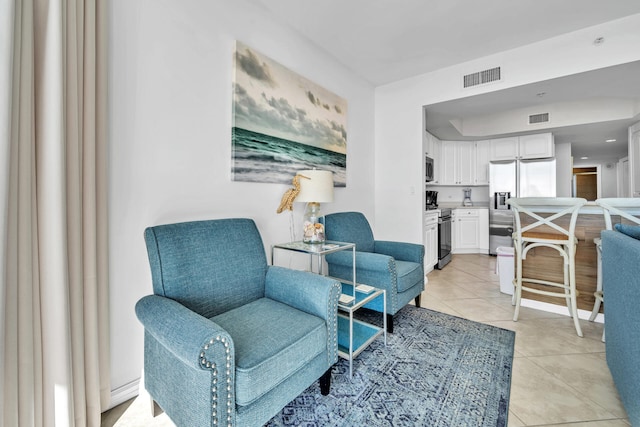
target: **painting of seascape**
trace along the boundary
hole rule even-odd
[[[277,183],[290,184],[293,177],[300,170],[316,168],[333,171],[335,186],[346,187],[346,122],[347,102],[343,99],[237,41],[236,45],[233,108],[232,147],[232,176],[234,181]]]

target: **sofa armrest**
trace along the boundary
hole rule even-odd
[[[384,254],[356,251],[356,267],[358,270],[383,271],[391,271],[394,260],[393,257]],[[328,263],[343,266],[351,267],[353,264],[353,257],[351,252],[344,251],[326,255],[325,258]]]
[[[375,252],[378,253],[387,255],[401,261],[408,261],[422,264],[424,261],[424,254],[425,252],[424,245],[402,242],[389,241],[375,240]]]
[[[230,362],[233,368],[235,361],[233,341],[227,332],[214,322],[190,310],[176,301],[168,298],[156,295],[148,295],[139,300],[135,306],[136,314],[146,331],[180,360],[187,365],[197,369],[211,369],[211,365],[224,366]]]
[[[267,273],[265,287],[265,296],[321,318],[330,323],[334,321],[337,311],[337,304],[341,291],[341,286],[339,282],[333,279],[312,273],[275,266],[269,266]]]

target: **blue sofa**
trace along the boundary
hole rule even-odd
[[[167,414],[176,425],[184,427],[221,425],[230,426],[261,426],[320,377],[320,391],[327,395],[329,391],[332,365],[337,361],[337,306],[340,290],[339,282],[319,275],[267,265],[263,243],[256,226],[251,219],[222,219],[155,226],[144,231],[151,270],[154,295],[145,296],[136,305],[136,313],[144,328],[144,370],[145,387],[153,399]]]
[[[605,310],[606,360],[632,426],[640,426],[640,239],[640,227],[627,226],[618,231],[602,231],[602,273]]]

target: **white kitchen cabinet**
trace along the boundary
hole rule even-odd
[[[440,173],[440,183],[444,185],[455,185],[457,180],[457,174],[456,176],[457,169],[456,164],[457,160],[456,155],[456,144],[452,141],[443,141],[441,147],[441,157],[440,162],[441,166]]]
[[[439,139],[427,132],[425,132],[425,135],[423,147],[426,155],[434,160],[434,175],[433,180],[426,185],[436,185],[440,184],[441,159],[441,142]]]
[[[507,138],[492,139],[490,142],[490,160],[493,161],[509,160],[513,160],[517,158],[519,154],[519,137],[509,137]]]
[[[452,253],[456,254],[475,253],[483,253],[488,254],[489,246],[489,237],[488,208],[477,208],[457,208],[452,210]]]
[[[484,140],[482,141],[477,141],[475,144],[475,185],[489,185],[489,172],[490,146],[491,140]]]
[[[550,158],[555,156],[553,133],[543,133],[539,134],[525,135],[518,137],[510,137],[490,140],[490,160],[494,161],[520,159],[531,159]]]
[[[424,150],[426,154],[427,155],[432,158],[435,158],[435,146],[438,141],[439,143],[439,140],[434,136],[428,132],[427,133],[425,130],[423,142],[424,140]]]
[[[519,157],[522,159],[537,159],[554,157],[555,154],[554,149],[554,139],[552,133],[542,133],[540,134],[525,135],[519,137]]]
[[[452,253],[456,254],[467,253],[478,253],[480,245],[479,224],[479,213],[478,209],[467,209],[460,208],[452,210]]]
[[[440,171],[440,185],[475,185],[475,143],[470,141],[442,141],[441,148],[441,159],[440,163],[443,167]]]
[[[425,241],[424,239],[425,253],[424,264],[425,274],[433,270],[435,265],[438,263],[438,214],[434,211],[425,213],[424,229]]]

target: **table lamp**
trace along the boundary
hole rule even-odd
[[[315,170],[302,170],[297,173],[305,178],[300,179],[300,191],[295,200],[297,202],[307,202],[306,208],[303,218],[303,241],[306,243],[323,243],[325,239],[324,224],[318,222],[321,216],[320,211],[320,203],[332,202],[334,185],[332,171]]]

